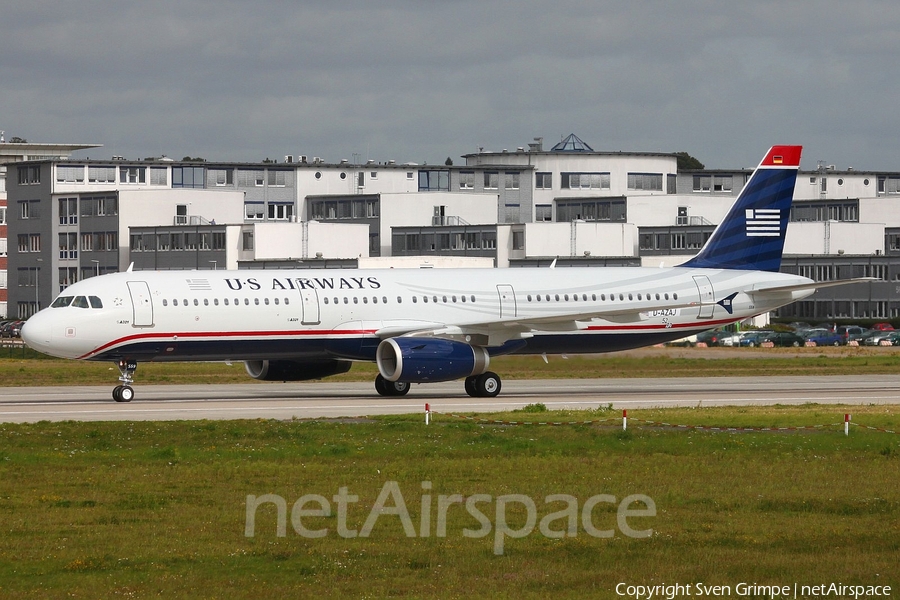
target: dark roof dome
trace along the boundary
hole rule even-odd
[[[586,143],[573,133],[551,148],[553,152],[593,152],[594,150]]]

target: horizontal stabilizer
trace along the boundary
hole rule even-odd
[[[857,283],[876,281],[876,278],[866,277],[862,278],[854,278],[842,280],[827,281],[788,285],[784,285],[762,286],[746,292],[750,295],[783,294],[799,291],[815,290]]]

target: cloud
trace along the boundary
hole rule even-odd
[[[300,153],[336,161],[356,154],[378,160],[439,162],[477,149],[515,148],[543,135],[548,142],[573,131],[599,150],[688,151],[712,167],[753,166],[763,148],[781,142],[806,144],[804,168],[812,168],[817,158],[858,168],[897,169],[898,141],[884,132],[897,128],[895,66],[900,55],[900,8],[891,2],[723,3],[710,0],[664,3],[561,0],[553,3],[452,0],[434,4],[408,1],[316,3],[187,0],[126,3],[98,0],[75,3],[1,1],[7,29],[0,39],[0,128],[33,141],[104,143],[103,153],[139,157],[161,154],[251,161]]]

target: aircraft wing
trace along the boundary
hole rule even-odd
[[[436,337],[455,340],[482,346],[498,346],[512,339],[530,338],[535,331],[575,331],[588,328],[590,320],[601,319],[617,323],[638,323],[649,318],[650,313],[657,311],[697,307],[699,302],[687,302],[675,305],[670,302],[665,304],[650,303],[627,307],[611,306],[602,308],[594,307],[589,310],[554,315],[499,319],[490,321],[477,321],[456,324],[436,323],[427,323],[419,321],[405,321],[386,322],[382,328],[376,331],[376,335],[383,339],[393,337]]]

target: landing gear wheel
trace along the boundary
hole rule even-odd
[[[478,397],[477,386],[477,382],[478,376],[470,376],[465,378],[464,385],[465,390],[467,394],[471,397]]]
[[[474,383],[474,388],[478,397],[495,397],[500,393],[501,387],[501,379],[496,373],[488,371],[478,376],[477,377]]]
[[[119,385],[114,388],[112,394],[113,399],[117,402],[129,402],[133,399],[134,395],[134,390],[130,386],[124,385]]]
[[[378,393],[383,396],[405,396],[409,391],[411,385],[407,382],[398,381],[394,382],[387,381],[381,374],[378,374],[375,379],[375,388]]]

